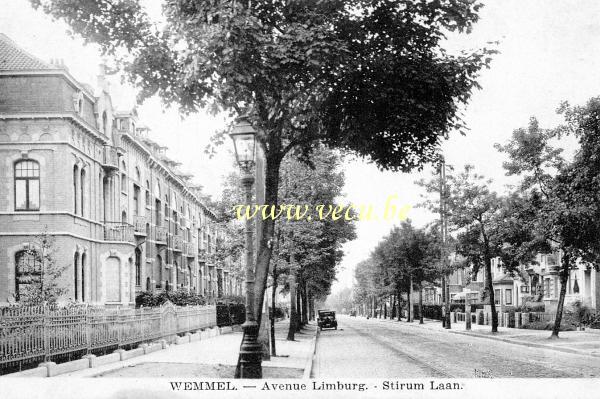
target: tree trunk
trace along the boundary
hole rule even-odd
[[[495,300],[491,270],[491,260],[486,250],[485,259],[485,263],[486,285],[489,292],[490,303],[492,315],[492,332],[498,332],[498,316],[496,311]]]
[[[255,295],[254,308],[256,320],[259,326],[261,325],[262,311],[264,296],[268,275],[270,260],[272,253],[270,242],[272,241],[274,234],[275,220],[268,218],[262,221],[260,238],[258,242],[258,249],[255,268],[255,285],[254,289]],[[265,197],[264,204],[271,206],[278,206],[279,171],[281,162],[281,143],[273,142],[269,144],[269,150],[266,155],[265,160]]]
[[[413,285],[412,274],[409,278],[409,282],[408,305],[408,322],[413,322],[414,320],[414,312],[412,300],[413,294]]]
[[[307,292],[306,283],[305,281],[302,285],[302,325],[306,325],[308,322],[308,303]]]
[[[442,275],[441,281],[442,301],[442,309],[443,309],[441,317],[442,319],[442,325],[445,329],[446,325],[446,312],[445,310],[448,305],[446,302],[446,287],[445,289],[446,280],[445,275]]]
[[[277,269],[274,263],[273,274],[273,284],[271,296],[271,324],[270,328],[271,332],[271,352],[272,356],[276,356],[275,329],[275,310],[276,308],[275,303],[276,299],[277,279]]]
[[[383,318],[386,319],[387,319],[387,297],[384,301]]]
[[[294,271],[290,271],[290,277],[289,281],[290,291],[290,314],[289,327],[288,331],[287,340],[293,341],[295,337],[295,333],[297,329],[297,310],[296,305],[297,305],[296,301],[297,297],[296,292],[296,276]]]
[[[569,275],[570,267],[570,260],[569,255],[563,255],[561,272],[560,273],[560,281],[561,285],[557,307],[556,311],[555,320],[551,336],[551,338],[556,339],[559,337],[560,326],[561,324],[563,312],[565,296],[566,294],[566,287]]]
[[[301,290],[299,286],[297,286],[296,291],[296,319],[297,317],[296,326],[296,332],[300,331],[302,326],[301,314],[302,310]]]
[[[424,324],[423,311],[423,291],[422,284],[419,284],[419,324]]]
[[[401,298],[402,300],[401,291],[399,290],[397,290],[397,299],[398,297],[397,304],[398,307],[397,312],[397,320],[400,321],[401,321],[402,317]]]

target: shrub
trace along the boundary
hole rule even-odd
[[[245,307],[243,304],[235,303],[231,303],[227,304],[223,303],[218,303],[216,306],[217,322],[217,326],[221,327],[224,326],[228,326],[238,324],[242,324],[245,320]]]
[[[279,318],[285,318],[285,312],[283,308],[279,307],[275,307],[274,311],[275,311],[274,315],[276,319]],[[273,308],[271,307],[269,307],[269,318],[273,317],[272,316]]]
[[[158,293],[158,294],[150,292],[141,292],[136,297],[136,307],[154,307],[159,306],[169,301],[178,306],[195,305],[205,305],[207,302],[205,297],[195,293],[190,293],[185,290],[179,290],[177,291],[170,291]]]
[[[542,302],[525,302],[525,303],[515,308],[515,311],[520,312],[537,312],[544,313],[545,311],[545,304]]]

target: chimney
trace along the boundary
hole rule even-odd
[[[106,79],[106,64],[105,60],[101,60],[103,61],[99,64],[99,73],[97,77],[97,84],[100,90],[107,92],[109,91],[109,84],[107,80]]]

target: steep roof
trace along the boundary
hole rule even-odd
[[[57,69],[54,67],[34,56],[30,54],[20,47],[11,39],[3,33],[0,33],[0,71],[27,70],[37,70],[44,69],[42,70]]]

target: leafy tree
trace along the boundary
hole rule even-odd
[[[509,160],[504,165],[508,175],[517,175],[523,178],[521,189],[528,193],[531,208],[534,212],[534,233],[546,241],[549,246],[560,251],[561,259],[558,274],[561,285],[553,329],[551,337],[558,338],[562,317],[567,283],[571,270],[577,268],[577,262],[595,266],[600,259],[600,248],[597,239],[600,229],[600,209],[598,205],[598,164],[596,151],[600,148],[598,144],[598,115],[600,101],[595,97],[582,107],[571,107],[566,103],[558,110],[565,115],[566,123],[554,130],[541,129],[536,119],[532,118],[527,129],[518,129],[514,131],[511,141],[504,146],[498,145],[499,150],[508,154]],[[580,146],[572,163],[565,161],[561,154],[562,150],[552,147],[551,140],[558,138],[565,134],[572,134],[579,140]]]
[[[294,333],[300,326],[308,321],[308,307],[314,308],[313,300],[323,300],[327,297],[332,283],[335,279],[336,269],[343,255],[340,248],[343,243],[355,237],[353,224],[349,221],[326,218],[322,220],[317,218],[296,220],[286,218],[289,214],[293,216],[296,212],[286,212],[285,216],[278,219],[276,225],[277,246],[276,261],[272,265],[277,268],[279,279],[284,273],[289,278],[288,287],[291,294],[291,317],[289,339],[293,339]],[[340,158],[333,152],[322,148],[314,154],[309,164],[292,159],[285,159],[282,169],[282,182],[279,195],[284,205],[297,205],[311,209],[322,204],[335,204],[336,200],[341,194],[345,177],[340,170]],[[296,314],[294,297],[299,298],[301,312]],[[277,281],[274,275],[272,281]]]
[[[40,235],[36,236],[34,242],[30,244],[26,250],[26,255],[35,261],[28,265],[34,270],[27,270],[30,280],[28,284],[21,286],[25,288],[19,294],[19,300],[20,304],[28,306],[35,306],[45,304],[56,304],[60,297],[66,294],[68,290],[61,282],[61,277],[69,265],[58,265],[56,258],[56,251],[55,238],[47,233],[46,228]]]
[[[465,130],[458,109],[468,101],[481,69],[489,64],[492,50],[486,49],[451,56],[441,46],[447,31],[468,32],[476,21],[481,4],[475,1],[445,0],[431,2],[362,0],[216,1],[198,1],[176,0],[165,2],[163,7],[164,21],[153,23],[137,0],[82,2],[78,0],[30,0],[32,5],[67,23],[75,32],[91,42],[98,43],[104,54],[112,56],[132,83],[140,89],[139,100],[158,94],[166,103],[177,103],[185,114],[206,106],[246,116],[259,131],[258,140],[265,153],[266,165],[265,203],[276,205],[278,201],[279,168],[284,157],[290,151],[307,157],[317,142],[352,151],[369,158],[383,168],[408,171],[434,158],[438,142],[450,132]],[[256,266],[256,310],[261,309],[270,260],[275,221],[267,219],[263,225]]]
[[[472,166],[467,165],[461,173],[454,174],[449,177],[451,190],[448,197],[449,215],[450,224],[458,230],[457,241],[457,252],[471,261],[475,274],[482,265],[484,267],[487,295],[489,297],[492,314],[492,332],[497,332],[498,322],[495,305],[491,266],[491,259],[499,255],[502,244],[500,237],[501,227],[497,222],[502,203],[500,199],[495,192],[490,191],[489,187],[491,181],[474,172]]]

